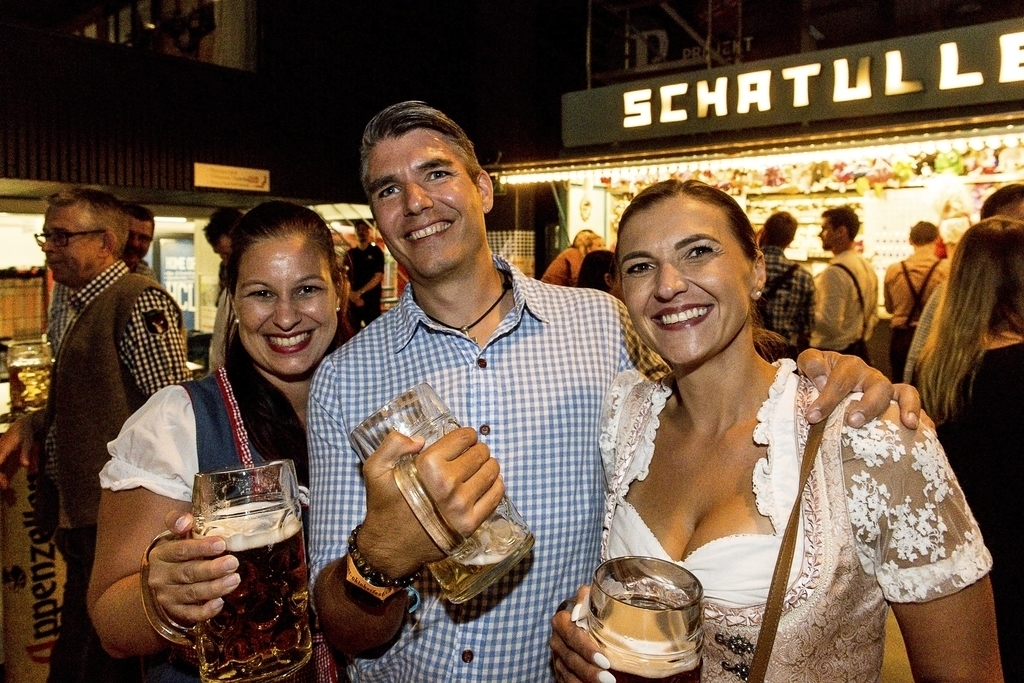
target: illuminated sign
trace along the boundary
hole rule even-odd
[[[178,238],[159,238],[160,278],[164,287],[181,308],[186,330],[196,329],[196,299],[194,243],[191,236]]]
[[[201,187],[270,192],[270,170],[199,163],[194,163],[194,187]]]
[[[826,120],[1024,100],[1024,20],[1018,19],[964,28],[675,75],[563,94],[562,109],[563,145],[570,147]]]

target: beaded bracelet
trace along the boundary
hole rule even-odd
[[[360,524],[353,529],[348,539],[348,555],[358,572],[369,584],[382,588],[398,588],[403,589],[413,584],[420,575],[419,570],[408,576],[396,579],[391,579],[378,570],[370,566],[357,548],[357,536],[362,525]]]

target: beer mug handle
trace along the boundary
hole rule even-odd
[[[178,538],[172,531],[165,531],[155,537],[146,550],[142,557],[141,564],[140,580],[144,609],[147,619],[155,631],[166,639],[176,644],[191,647],[192,643],[190,639],[193,627],[186,627],[174,621],[160,606],[151,592],[148,581],[149,575],[149,554],[160,541]]]

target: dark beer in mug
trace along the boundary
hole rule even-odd
[[[662,672],[653,666],[644,670],[644,675],[618,670],[613,667],[610,671],[614,676],[617,683],[699,683],[701,675],[702,663],[698,660],[694,668],[670,672],[663,676],[658,675]]]
[[[200,662],[200,673],[204,681],[264,681],[275,680],[295,672],[307,662],[311,655],[311,636],[309,628],[307,571],[301,521],[290,508],[274,504],[252,503],[227,509],[231,516],[210,520],[204,527],[203,536],[220,536],[225,540],[227,553],[237,557],[240,583],[233,591],[223,597],[224,605],[218,616],[197,625],[196,641]]]

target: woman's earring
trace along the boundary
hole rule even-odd
[[[754,293],[754,297],[752,297],[756,300],[760,299],[763,292],[759,289]]]

